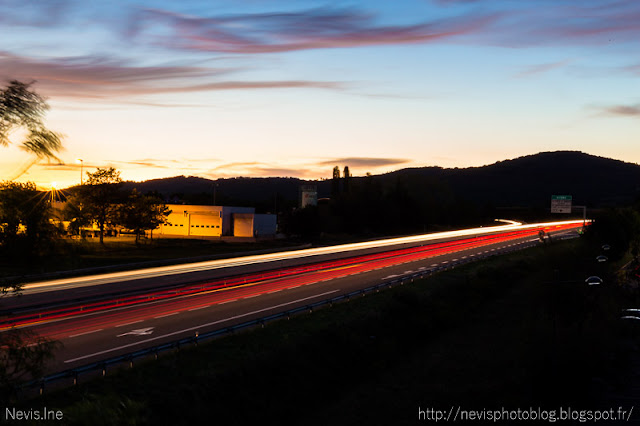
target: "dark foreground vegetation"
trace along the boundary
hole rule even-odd
[[[21,407],[43,407],[62,410],[67,424],[293,424],[418,424],[418,409],[428,407],[448,410],[452,404],[471,409],[542,406],[551,410],[559,405],[585,409],[607,408],[630,404],[626,398],[639,396],[632,386],[640,357],[636,341],[640,330],[620,319],[622,308],[639,307],[635,291],[616,284],[616,275],[626,253],[604,238],[613,236],[605,225],[580,239],[558,242],[456,269],[437,276],[258,329],[180,351],[83,384],[21,403]],[[605,242],[612,245],[607,263],[595,262]],[[587,286],[583,280],[593,274],[604,278],[603,286]]]

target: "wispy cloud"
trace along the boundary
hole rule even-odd
[[[640,38],[640,2],[625,0],[592,1],[587,0],[580,2],[514,2],[507,5],[508,9],[502,19],[484,33],[482,40],[515,47],[539,45],[590,45],[597,46],[609,44],[614,46],[628,42],[636,43]]]
[[[37,80],[39,88],[48,95],[60,98],[103,99],[118,99],[149,95],[228,90],[267,89],[291,89],[302,88],[339,90],[343,88],[343,83],[296,80],[274,81],[261,81],[219,80],[224,76],[238,70],[232,69],[161,65],[157,66],[132,66],[122,60],[116,60],[99,57],[83,57],[43,60],[30,59],[0,51],[0,79]],[[147,105],[156,105],[156,103],[137,101]]]
[[[640,63],[638,64],[636,64],[628,66],[623,68],[624,70],[625,71],[631,73],[635,75],[640,76]]]
[[[315,179],[321,176],[318,171],[303,165],[296,167],[280,167],[258,162],[237,162],[233,163],[227,163],[209,170],[201,175],[211,178],[221,178],[242,176],[249,177],[294,177],[306,179],[311,178]]]
[[[115,160],[108,160],[108,164],[119,165],[119,167],[126,166],[132,166],[138,168],[171,169],[189,171],[202,171],[208,164],[202,166],[192,165],[194,161],[169,159],[161,159],[148,158],[144,159],[136,159],[127,161]],[[215,159],[207,159],[208,163],[220,161]]]
[[[407,25],[383,25],[376,23],[372,15],[351,10],[346,11],[323,9],[318,9],[296,12],[246,14],[212,17],[204,17],[179,14],[165,10],[144,10],[140,15],[137,37],[172,49],[249,54],[284,52],[313,49],[357,47],[362,46],[425,43],[474,32],[492,20],[494,16],[465,16]],[[156,34],[157,27],[164,27],[168,33],[161,37]]]
[[[3,0],[0,5],[0,23],[4,26],[52,27],[61,25],[69,14],[70,10],[73,6],[72,2],[68,0],[49,0],[33,4],[19,0]]]
[[[233,162],[229,163],[226,163],[215,167],[211,170],[226,170],[239,168],[248,167],[253,167],[260,164],[259,162]]]
[[[339,158],[317,162],[317,164],[323,166],[343,165],[364,168],[369,167],[373,168],[397,165],[407,163],[411,160],[406,159],[392,158],[380,158],[358,157],[348,157],[344,158]]]
[[[516,77],[527,77],[544,73],[557,69],[562,68],[571,63],[571,60],[564,60],[560,61],[547,63],[530,66],[517,74]]]
[[[634,105],[619,105],[606,107],[601,109],[602,112],[608,115],[622,116],[629,117],[635,117],[640,118],[640,104],[636,104]]]

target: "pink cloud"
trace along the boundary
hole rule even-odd
[[[640,103],[635,105],[621,105],[608,107],[603,109],[604,112],[608,114],[613,115],[632,117],[636,117],[640,118]]]
[[[562,61],[547,63],[531,66],[517,74],[517,77],[525,77],[545,73],[552,70],[564,67],[572,61],[567,60]]]
[[[45,60],[36,60],[0,52],[0,79],[15,79],[27,81],[36,80],[45,95],[66,98],[99,99],[113,98],[122,101],[128,97],[160,94],[208,91],[252,89],[303,88],[340,90],[343,84],[336,82],[325,82],[298,80],[272,81],[252,81],[222,80],[220,78],[236,70],[185,66],[131,66],[123,61],[108,60],[100,57],[89,57]],[[150,106],[156,103],[145,103]]]
[[[294,13],[252,14],[206,18],[182,15],[162,10],[145,10],[141,17],[138,36],[170,48],[203,51],[249,54],[283,52],[324,48],[339,48],[378,45],[405,44],[430,42],[476,31],[484,26],[494,18],[483,16],[463,17],[410,25],[385,26],[375,24],[369,15],[352,12],[338,12],[319,10]],[[162,25],[171,33],[165,37],[161,38],[144,33],[147,28],[155,28]]]

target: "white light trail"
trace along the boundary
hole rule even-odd
[[[164,276],[265,263],[283,260],[299,259],[307,257],[394,246],[405,244],[428,242],[458,237],[477,236],[500,232],[519,231],[535,228],[568,225],[574,224],[579,225],[583,224],[584,220],[573,220],[530,224],[523,225],[517,222],[505,225],[458,230],[364,242],[267,254],[216,260],[127,271],[28,283],[23,286],[23,294],[92,286],[124,281],[151,278]]]

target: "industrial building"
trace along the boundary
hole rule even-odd
[[[213,237],[230,236],[243,237],[272,236],[276,234],[276,215],[270,214],[256,214],[254,208],[248,207],[167,204],[167,207],[171,210],[171,214],[167,217],[167,223],[160,225],[156,235],[192,237]]]

